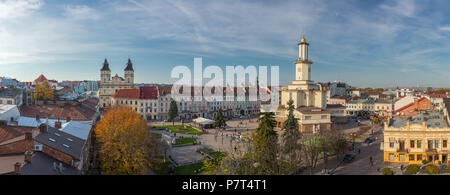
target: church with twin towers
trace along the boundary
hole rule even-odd
[[[124,77],[120,77],[117,73],[115,76],[111,77],[111,71],[107,60],[106,58],[100,71],[100,84],[98,94],[99,100],[99,104],[100,108],[104,108],[111,105],[110,97],[114,95],[118,90],[123,89],[134,89],[134,72],[133,65],[130,58],[125,65],[124,73]]]

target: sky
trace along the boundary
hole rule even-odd
[[[137,83],[172,83],[178,79],[169,78],[172,68],[178,65],[193,67],[194,57],[203,57],[203,66],[215,65],[220,66],[280,66],[280,84],[288,84],[295,78],[293,62],[298,58],[298,43],[303,33],[310,44],[309,55],[312,60],[312,80],[320,82],[343,81],[357,87],[379,87],[414,86],[450,87],[450,8],[447,0],[388,0],[384,1],[338,0],[247,1],[231,0],[224,1],[200,0],[188,1],[116,0],[0,0],[0,76],[12,77],[22,81],[32,81],[43,73],[48,79],[65,80],[99,80],[102,63],[107,57],[113,75],[122,76],[128,57],[133,61]]]

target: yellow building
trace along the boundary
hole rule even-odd
[[[292,81],[292,84],[288,85],[281,91],[280,106],[276,113],[277,128],[281,128],[284,121],[287,115],[286,109],[289,101],[293,99],[296,115],[299,120],[299,124],[302,132],[313,132],[315,133],[324,130],[331,130],[331,121],[330,112],[326,111],[327,101],[327,94],[328,88],[311,80],[311,64],[314,63],[308,59],[308,51],[309,43],[307,43],[305,37],[303,36],[300,43],[298,44],[299,48],[299,58],[294,62],[296,75],[295,80]]]
[[[384,133],[384,141],[381,146],[381,149],[384,150],[384,161],[389,162],[419,164],[424,160],[435,163],[447,163],[449,151],[448,141],[450,140],[450,128],[445,116],[441,113],[437,112],[429,112],[420,114],[407,118],[402,118],[398,117],[394,118],[389,118],[385,124]]]

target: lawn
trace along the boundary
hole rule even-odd
[[[176,143],[172,145],[179,145],[192,144],[196,142],[196,139],[194,138],[177,138],[175,141]]]
[[[212,150],[214,149],[206,148],[201,148],[200,151],[201,151],[205,153],[206,153],[212,157],[216,160],[220,160],[222,158],[226,156],[226,153],[217,151]]]
[[[160,158],[162,159],[155,160],[154,163],[158,163],[158,165],[156,169],[154,170],[155,174],[160,175],[168,175],[168,167],[171,163],[169,159],[166,159],[166,162],[164,162],[164,158]],[[157,162],[158,161],[160,162]]]
[[[198,163],[194,164],[178,167],[175,168],[174,175],[196,175],[199,173],[195,173],[195,170],[200,170],[203,165],[203,163]],[[171,164],[168,158],[164,164],[163,159],[160,159],[160,163],[156,170],[154,170],[155,173],[159,175],[169,175],[168,170],[168,166]]]
[[[170,125],[167,125],[163,126],[153,126],[154,129],[169,129],[170,132],[175,133],[187,134],[194,135],[202,135],[203,133],[203,132],[190,126],[186,125],[176,125],[174,126]]]
[[[204,163],[195,163],[197,164],[193,164],[179,167],[175,168],[175,175],[196,175],[199,173],[195,173],[196,170],[200,170],[202,168],[203,164]]]
[[[162,135],[158,133],[151,133],[151,135],[157,138],[163,137],[162,136]]]

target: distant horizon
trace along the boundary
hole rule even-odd
[[[371,86],[362,87],[350,84],[351,83],[345,83],[352,87],[356,87],[361,89],[370,88],[374,89],[379,88],[387,89],[406,88],[414,89],[427,88],[432,86],[418,86],[420,87],[414,86],[405,86],[377,87],[369,87]],[[173,83],[155,82],[136,82],[133,84],[138,85],[173,85]],[[86,79],[68,80],[62,80],[50,79],[44,74],[43,74],[47,79],[51,80],[55,80],[59,82],[71,81],[75,82],[90,81],[101,81],[99,80]],[[32,81],[24,81],[19,79],[1,75],[0,74],[0,78],[4,78],[15,79],[19,81],[20,82],[32,82],[37,78],[30,80]],[[446,89],[450,89],[450,87],[431,87],[434,89],[442,89],[440,88]],[[322,81],[316,83],[326,83],[330,82],[331,83],[336,82],[334,81]],[[280,86],[285,86],[291,83],[286,83],[284,84],[280,84]],[[342,81],[335,81],[338,82],[344,82]]]
[[[436,1],[429,3],[415,0],[335,1],[320,0],[314,1],[301,0],[273,1],[199,1],[87,0],[68,1],[48,0],[20,0],[10,1],[0,0],[1,11],[0,16],[0,75],[31,82],[41,74],[56,80],[100,80],[100,66],[107,57],[113,74],[121,75],[129,57],[135,66],[135,81],[145,83],[173,83],[176,79],[170,79],[170,70],[177,65],[192,66],[194,57],[203,57],[205,65],[231,66],[242,65],[280,66],[280,84],[289,84],[294,78],[294,62],[298,56],[298,44],[303,34],[310,45],[309,55],[312,61],[312,81],[323,82],[338,80],[363,88],[376,88],[394,86],[429,86],[435,88],[449,88],[450,72],[450,11],[445,9],[448,2]]]

